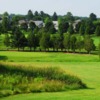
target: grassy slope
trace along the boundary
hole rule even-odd
[[[100,66],[100,62],[96,62],[98,61],[98,57],[94,55],[81,55],[77,54],[71,55],[73,54],[59,53],[37,53],[13,52],[0,52],[0,54],[2,57],[3,58],[7,58],[4,60],[11,61],[22,64],[30,64],[36,66],[56,66],[65,68],[66,70],[74,72],[77,75],[83,80],[83,82],[87,84],[90,89],[78,90],[64,92],[50,93],[46,93],[28,94],[18,95],[5,98],[0,99],[1,100],[66,100],[64,99],[73,100],[100,100]]]

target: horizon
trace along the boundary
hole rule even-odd
[[[74,1],[70,0],[64,1],[66,0],[51,0],[49,1],[45,0],[39,1],[41,0],[31,0],[27,1],[21,0],[13,1],[15,0],[2,0],[4,1],[0,1],[0,14],[4,14],[2,13],[7,12],[10,14],[17,14],[26,15],[28,11],[28,10],[32,10],[33,14],[36,11],[41,12],[39,11],[44,11],[44,12],[49,14],[52,15],[53,15],[54,11],[55,13],[56,11],[57,15],[65,15],[68,13],[66,12],[70,12],[74,15],[72,16],[88,17],[90,17],[88,16],[92,13],[96,14],[98,18],[100,17],[100,13],[98,9],[100,9],[100,5],[99,7],[100,1],[98,0],[93,1],[89,0],[86,0],[82,1],[78,0]]]

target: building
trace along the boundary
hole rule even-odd
[[[75,20],[73,24],[73,29],[75,30],[76,29],[76,25],[80,23],[82,20],[80,19],[76,20]]]
[[[54,26],[57,31],[58,29],[58,21],[53,21]]]

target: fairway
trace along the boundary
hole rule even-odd
[[[0,58],[2,61],[14,63],[27,65],[38,66],[36,67],[40,66],[41,67],[46,66],[59,67],[63,68],[68,71],[75,74],[77,76],[81,78],[84,83],[90,88],[88,89],[76,90],[63,92],[47,93],[42,93],[24,94],[18,95],[2,98],[0,100],[66,100],[64,99],[71,100],[100,100],[100,67],[100,63],[97,55],[92,55],[82,54],[84,55],[76,54],[58,53],[49,53],[41,52],[43,53],[38,52],[34,53],[35,52],[9,52],[11,51],[5,52],[1,51],[0,54],[1,57]]]

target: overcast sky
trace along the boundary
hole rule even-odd
[[[80,16],[89,16],[89,14],[93,12],[94,13],[99,17],[100,17],[100,0],[0,0],[0,14],[4,13],[6,10],[8,13],[23,14],[27,14],[27,13],[30,8],[33,12],[37,10],[38,11],[43,11],[51,15],[54,13],[52,12],[57,12],[58,15],[63,15],[70,11],[75,17],[75,15]]]

